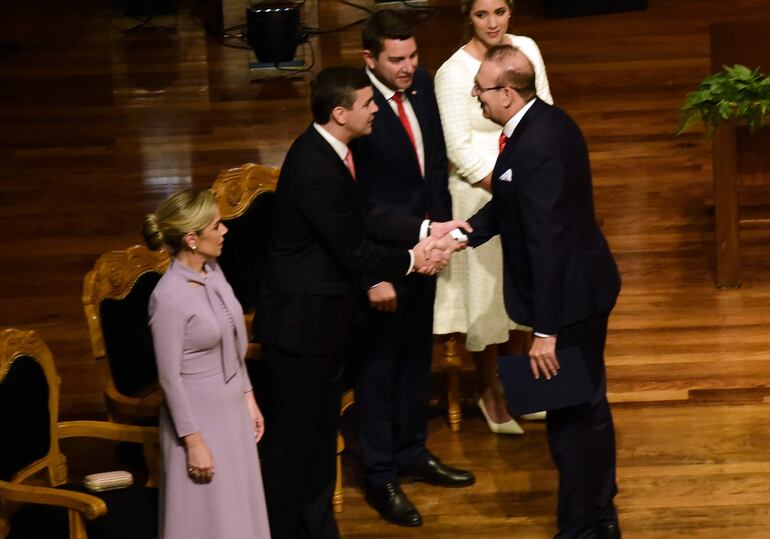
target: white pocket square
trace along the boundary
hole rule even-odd
[[[498,179],[501,181],[511,182],[513,174],[511,169],[507,169],[502,175],[500,175]]]

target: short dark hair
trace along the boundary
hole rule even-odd
[[[325,124],[329,122],[331,114],[335,107],[340,106],[350,110],[355,100],[355,92],[372,84],[362,69],[349,67],[331,67],[321,70],[311,83],[311,108],[314,121],[319,124]]]
[[[372,15],[363,26],[362,33],[362,41],[363,49],[369,51],[376,58],[382,52],[385,39],[406,40],[414,36],[414,29],[411,23],[404,18],[401,14],[394,10],[390,9],[386,9],[377,12]]]
[[[531,62],[523,52],[517,47],[507,44],[493,46],[488,49],[485,55],[485,60],[492,61],[500,65],[503,69],[496,82],[497,85],[503,87],[510,87],[516,90],[526,102],[535,97],[536,92],[534,68]],[[510,59],[519,53],[526,61],[526,69],[518,69]]]

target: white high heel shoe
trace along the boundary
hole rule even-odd
[[[512,419],[504,423],[496,423],[490,418],[486,410],[483,399],[479,397],[478,406],[484,416],[491,432],[498,434],[504,434],[519,435],[524,433],[524,431],[516,421]]]

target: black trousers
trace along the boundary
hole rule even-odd
[[[356,362],[355,391],[358,414],[359,441],[365,469],[367,486],[376,488],[387,482],[396,481],[400,469],[426,457],[427,420],[426,411],[432,352],[433,305],[435,294],[435,279],[413,275],[411,286],[406,294],[398,298],[398,310],[392,313],[379,312],[366,305],[362,306],[356,321],[355,340]]]
[[[321,355],[296,354],[271,346],[264,346],[267,364],[261,406],[265,420],[265,435],[260,444],[260,450],[267,508],[272,537],[278,539],[337,539],[339,535],[331,503],[336,477],[336,441],[339,419],[343,354]]]
[[[550,451],[554,462],[559,472],[559,488],[557,518],[559,531],[555,539],[595,539],[597,525],[602,522],[617,522],[617,514],[612,500],[617,492],[615,438],[611,412],[607,401],[604,356],[608,317],[608,313],[559,329],[556,349],[577,346],[581,349],[594,382],[595,392],[591,402],[549,412],[546,421]]]

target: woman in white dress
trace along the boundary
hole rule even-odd
[[[463,11],[467,18],[471,36],[469,41],[452,55],[437,71],[434,83],[450,165],[449,188],[452,197],[453,215],[466,220],[490,200],[491,173],[499,151],[497,144],[502,127],[483,117],[478,101],[470,95],[474,79],[486,51],[494,45],[509,43],[519,48],[529,59],[534,67],[537,96],[549,104],[553,104],[543,60],[538,47],[531,38],[506,33],[511,16],[511,5],[505,0],[467,0],[463,5]],[[479,405],[491,430],[498,433],[519,434],[524,432],[509,413],[496,375],[497,344],[507,343],[510,330],[530,329],[517,325],[508,318],[503,301],[502,253],[499,238],[494,238],[480,247],[456,253],[448,266],[438,278],[434,318],[434,334],[447,334],[457,332],[466,334],[466,348],[472,353],[479,382]]]

